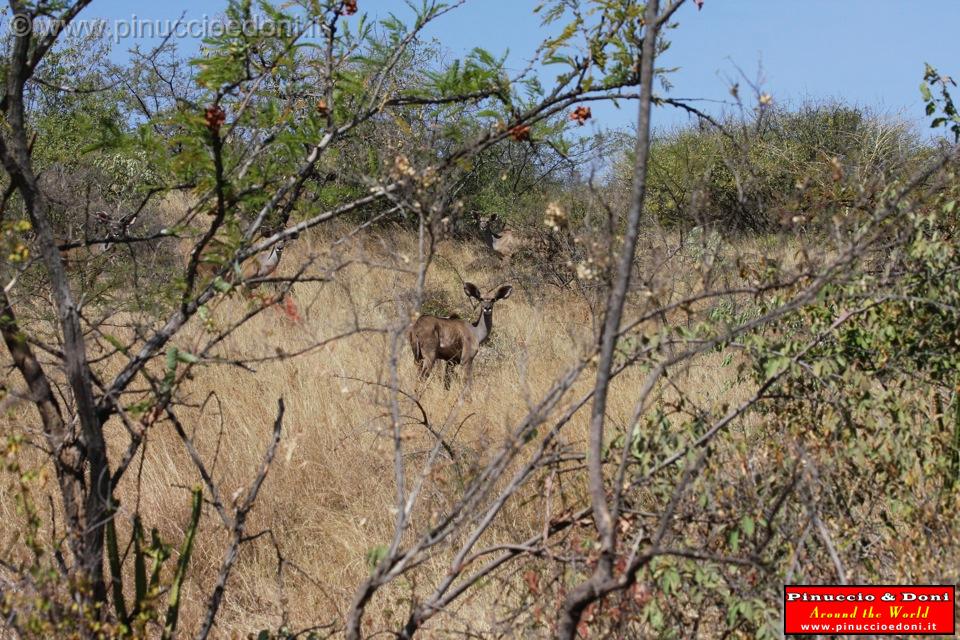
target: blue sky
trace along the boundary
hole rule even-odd
[[[680,68],[670,76],[672,97],[708,99],[697,106],[715,113],[724,106],[711,100],[728,101],[729,79],[737,80],[740,67],[751,81],[763,77],[763,88],[780,103],[796,104],[802,101],[838,98],[922,125],[924,119],[918,89],[925,61],[960,78],[960,0],[706,0],[701,12],[690,1],[676,14],[680,27],[669,34],[672,46],[659,62],[663,66]],[[540,2],[532,0],[471,0],[433,25],[428,34],[441,40],[454,58],[479,45],[495,53],[510,50],[509,65],[521,69],[544,35],[531,8]],[[94,0],[82,17],[127,20],[132,14],[142,19],[175,19],[186,11],[186,20],[218,15],[225,4],[219,0],[166,0],[162,6],[146,1]],[[635,109],[629,104],[620,109],[595,107],[593,126],[624,126],[635,121]],[[410,13],[399,0],[359,0],[360,10],[379,16],[393,10],[402,16]],[[668,126],[687,121],[687,117],[673,108],[657,109],[655,125]],[[186,51],[195,50],[196,43],[182,42]],[[130,39],[120,42],[121,50],[133,45]]]

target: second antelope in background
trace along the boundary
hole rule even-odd
[[[287,240],[284,239],[277,242],[267,251],[262,252],[256,255],[245,263],[241,271],[242,281],[251,289],[262,283],[262,279],[269,277],[275,272],[279,264]]]
[[[465,369],[465,384],[468,389],[472,376],[472,366],[480,345],[486,341],[492,330],[492,314],[494,304],[499,300],[508,298],[512,292],[512,286],[504,285],[498,288],[493,296],[484,298],[474,283],[467,282],[463,285],[466,295],[480,302],[480,315],[474,324],[457,317],[443,318],[427,315],[419,317],[410,330],[409,337],[414,358],[419,368],[419,376],[421,384],[427,380],[437,359],[447,362],[444,377],[444,387],[449,390],[453,367],[457,364],[462,364]]]
[[[248,290],[255,289],[274,273],[279,265],[286,244],[297,236],[285,238],[275,243],[267,249],[248,258],[239,267],[233,266],[223,274],[223,279],[230,284],[238,285],[242,284]],[[198,265],[197,273],[203,280],[208,280],[222,271],[227,259],[218,254],[214,246],[210,252],[213,256],[208,255],[206,250],[202,256]]]
[[[522,241],[513,231],[507,228],[506,224],[495,213],[488,217],[481,217],[475,214],[474,218],[480,230],[481,235],[486,245],[500,258],[509,260],[522,246]]]

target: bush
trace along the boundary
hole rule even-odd
[[[650,212],[663,224],[688,227],[704,223],[726,231],[768,231],[784,223],[817,222],[818,213],[834,207],[869,207],[880,186],[901,175],[904,169],[922,148],[915,134],[904,124],[840,102],[825,104],[807,104],[794,111],[769,107],[759,111],[752,121],[741,125],[729,118],[723,122],[723,130],[686,127],[664,133],[653,143],[648,187]]]

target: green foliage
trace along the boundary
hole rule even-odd
[[[202,501],[202,490],[197,486],[193,491],[191,515],[179,555],[174,576],[169,587],[168,606],[164,624],[162,638],[166,640],[173,637],[175,633],[179,617],[182,589],[193,548],[201,513]]]
[[[635,84],[639,72],[637,54],[642,44],[645,28],[643,24],[644,5],[636,2],[604,1],[585,6],[561,0],[552,0],[539,4],[533,11],[540,13],[543,26],[562,25],[558,34],[546,41],[541,49],[541,63],[571,69],[559,77],[558,81],[563,82],[575,80],[589,87],[617,87],[627,84]],[[661,51],[669,46],[661,32],[659,47]],[[658,68],[657,73],[663,81],[670,70]],[[581,77],[580,65],[585,58],[589,64]],[[609,29],[610,24],[621,25],[620,29]]]
[[[389,549],[388,545],[376,545],[368,550],[366,554],[366,564],[369,570],[373,572],[383,559],[387,557]]]
[[[101,622],[101,616],[84,601],[77,600],[90,590],[85,584],[65,584],[53,555],[47,552],[46,534],[41,532],[42,522],[33,497],[48,481],[48,470],[27,468],[22,465],[24,439],[10,436],[6,441],[4,470],[12,481],[18,514],[24,527],[20,535],[32,552],[32,558],[23,569],[29,580],[15,592],[6,592],[0,605],[3,616],[16,615],[18,629],[28,638],[70,637],[90,634],[100,638],[146,638],[151,625],[163,623],[163,637],[172,637],[179,619],[182,589],[199,525],[203,494],[199,486],[193,490],[191,512],[172,578],[165,576],[164,565],[171,556],[171,546],[162,541],[157,530],[153,529],[150,540],[146,541],[139,515],[134,515],[129,543],[119,545],[115,519],[117,503],[105,526],[105,550],[114,615],[110,623]],[[124,578],[132,569],[135,581],[134,598],[129,608],[124,589]],[[130,549],[128,557],[120,548]],[[153,564],[148,575],[148,562]]]
[[[270,629],[263,629],[255,634],[252,633],[247,635],[248,640],[296,640],[300,639],[307,640],[320,640],[327,637],[315,631],[297,632],[293,631],[287,627],[282,627],[274,631]]]
[[[944,127],[949,129],[953,134],[955,142],[960,141],[960,118],[948,88],[956,86],[956,82],[948,76],[941,76],[936,69],[927,64],[925,68],[924,79],[920,86],[921,95],[925,103],[926,116],[934,116],[939,109],[943,114],[932,118],[930,128]],[[935,97],[932,93],[934,89],[938,90],[940,95]]]
[[[171,557],[171,547],[161,540],[155,528],[152,533],[150,543],[145,543],[143,528],[138,516],[134,518],[130,543],[135,583],[134,597],[132,608],[128,610],[124,592],[124,560],[119,552],[114,517],[108,521],[106,531],[107,541],[106,550],[111,578],[113,600],[118,622],[115,632],[116,637],[143,637],[150,623],[163,621],[162,639],[174,637],[179,618],[182,590],[199,525],[202,503],[202,490],[197,486],[192,493],[191,515],[186,527],[173,576],[167,583],[162,577],[163,564]],[[162,596],[167,593],[166,613],[162,612]],[[149,558],[153,565],[148,579],[146,566]]]
[[[900,175],[921,150],[917,141],[906,128],[858,108],[835,104],[808,104],[793,112],[766,107],[751,124],[739,125],[730,119],[724,123],[725,132],[695,127],[682,128],[659,135],[652,145],[648,185],[648,200],[651,213],[664,224],[691,226],[699,224],[715,225],[722,231],[763,231],[777,228],[783,224],[823,224],[830,220],[822,215],[841,207],[870,207],[870,191]],[[620,171],[627,173],[631,155],[627,153]]]
[[[102,173],[102,189],[114,200],[118,202],[129,202],[142,192],[145,186],[160,185],[161,179],[149,162],[147,154],[143,150],[126,148],[112,151],[105,151],[93,154],[91,160],[91,164]]]
[[[474,48],[463,61],[456,59],[447,68],[436,71],[427,71],[426,76],[429,82],[424,88],[428,91],[428,95],[436,98],[470,94],[495,93],[509,105],[510,85],[504,66],[506,57],[496,58],[489,52],[481,48]]]
[[[798,470],[812,487],[808,505],[787,518],[798,528],[812,508],[834,528],[839,539],[837,551],[846,567],[856,567],[859,579],[872,584],[907,579],[917,582],[934,580],[952,552],[939,539],[957,528],[958,418],[958,389],[960,365],[960,254],[947,232],[958,223],[954,203],[956,187],[928,195],[925,205],[889,220],[887,233],[901,250],[867,258],[860,276],[834,283],[811,305],[749,338],[754,383],[759,385],[777,375],[780,379],[757,409],[773,455],[768,473],[779,473],[777,462],[803,453]],[[805,580],[829,580],[830,560],[822,554],[824,576],[805,575]],[[740,521],[741,540],[760,524]]]

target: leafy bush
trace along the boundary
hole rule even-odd
[[[794,111],[766,106],[748,123],[738,124],[730,117],[723,122],[723,130],[686,127],[664,133],[653,143],[648,187],[650,212],[663,224],[686,226],[701,224],[715,225],[725,231],[766,231],[779,225],[811,222],[825,203],[850,207],[869,208],[874,192],[899,174],[922,151],[916,136],[906,125],[836,101],[826,104],[807,104]]]

